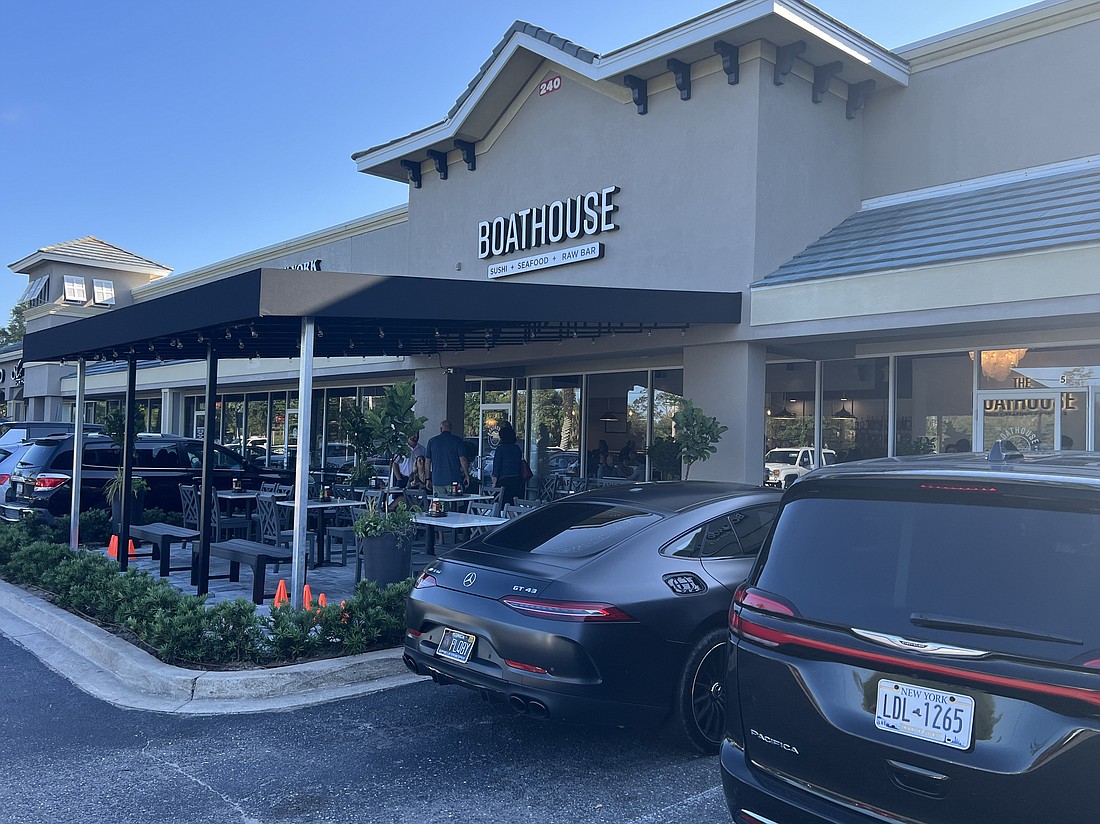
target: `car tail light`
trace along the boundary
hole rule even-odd
[[[535,617],[554,620],[578,622],[630,622],[635,620],[619,608],[609,604],[597,603],[554,601],[512,597],[501,598],[502,603],[523,614]]]
[[[415,638],[419,638],[422,634],[422,632],[411,628],[407,628],[406,633],[408,637]]]
[[[419,589],[437,586],[436,578],[426,572],[422,572],[415,581],[414,585],[414,589]]]
[[[729,624],[731,632],[739,637],[748,639],[770,646],[776,646],[775,642],[756,633],[749,631],[749,627],[756,627],[743,619],[741,612],[741,607],[747,607],[751,609],[776,615],[794,617],[796,613],[794,609],[775,597],[760,590],[742,585],[736,590],[729,614]]]
[[[10,482],[11,475],[7,473],[0,473],[0,485],[7,484]]]
[[[544,668],[533,665],[506,659],[505,662],[511,668],[526,672],[538,674],[548,674],[548,671]]]
[[[1083,665],[1084,667],[1089,668],[1100,669],[1100,658],[1094,660],[1086,661]]]
[[[70,480],[68,476],[60,475],[51,475],[39,474],[35,480],[35,490],[46,489],[51,489],[59,487],[66,483]]]
[[[995,493],[998,491],[996,487],[975,485],[968,485],[937,483],[921,483],[918,488],[923,489],[956,492],[970,492]]]

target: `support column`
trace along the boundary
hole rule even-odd
[[[213,499],[214,455],[214,440],[216,420],[216,409],[218,366],[218,359],[213,340],[207,340],[207,371],[205,391],[205,424],[203,430],[203,457],[199,495],[199,522],[200,542],[198,555],[193,562],[196,566],[194,577],[197,594],[203,595],[209,592],[210,550],[213,534],[212,513],[210,507],[216,504]]]
[[[763,479],[765,384],[766,351],[764,345],[744,342],[732,342],[684,348],[684,396],[729,428],[717,445],[717,452],[707,461],[694,464],[691,471],[691,479],[722,480],[760,485]]]
[[[77,368],[77,378],[74,423],[74,453],[71,485],[70,530],[69,542],[72,549],[76,550],[79,545],[79,518],[81,506],[82,472],[82,461],[84,441],[84,410],[86,379],[86,361],[83,357],[78,359]]]
[[[122,484],[120,492],[120,519],[118,535],[118,553],[117,558],[121,571],[125,572],[128,566],[130,531],[130,523],[132,515],[132,490],[134,444],[135,436],[134,417],[136,409],[136,356],[129,355],[127,361],[127,374],[124,411],[124,434],[122,450]]]
[[[430,367],[416,370],[415,377],[416,413],[427,417],[424,441],[438,433],[440,421],[446,419],[451,421],[453,435],[477,434],[463,432],[465,412],[465,372],[457,368],[448,373],[437,367]]]
[[[313,317],[303,317],[301,329],[299,382],[298,391],[298,425],[295,468],[294,527],[292,555],[293,559],[291,605],[296,608],[303,607],[303,590],[305,582],[305,561],[307,542],[306,538],[308,511],[306,506],[308,495],[311,423],[312,411],[313,360],[315,333],[315,321]],[[316,550],[319,557],[324,549],[319,545]]]

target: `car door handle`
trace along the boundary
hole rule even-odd
[[[909,764],[887,759],[891,780],[901,788],[927,797],[942,798],[946,795],[948,776],[927,770]]]

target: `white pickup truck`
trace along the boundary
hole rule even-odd
[[[814,468],[814,447],[794,447],[792,448],[778,448],[770,450],[765,457],[765,485],[785,489],[798,478]],[[823,464],[831,465],[836,463],[836,452],[829,449],[822,449]]]

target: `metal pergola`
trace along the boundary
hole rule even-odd
[[[306,516],[314,357],[353,356],[422,356],[559,340],[688,328],[691,324],[738,324],[741,318],[742,294],[448,279],[263,268],[191,285],[116,308],[99,315],[29,332],[23,342],[24,362],[75,362],[77,369],[77,410],[83,409],[86,364],[90,362],[119,361],[127,363],[122,489],[131,488],[137,361],[206,360],[205,402],[208,410],[215,407],[219,359],[288,357],[299,359],[299,407],[295,486],[292,603],[300,607],[305,574]],[[210,560],[214,427],[206,426],[203,437],[204,453],[200,497],[200,547],[196,560],[199,595],[208,592]],[[77,412],[73,476],[72,544],[78,541],[80,471],[83,448],[83,415]],[[126,569],[130,534],[130,496],[123,495],[121,512],[119,564]]]

